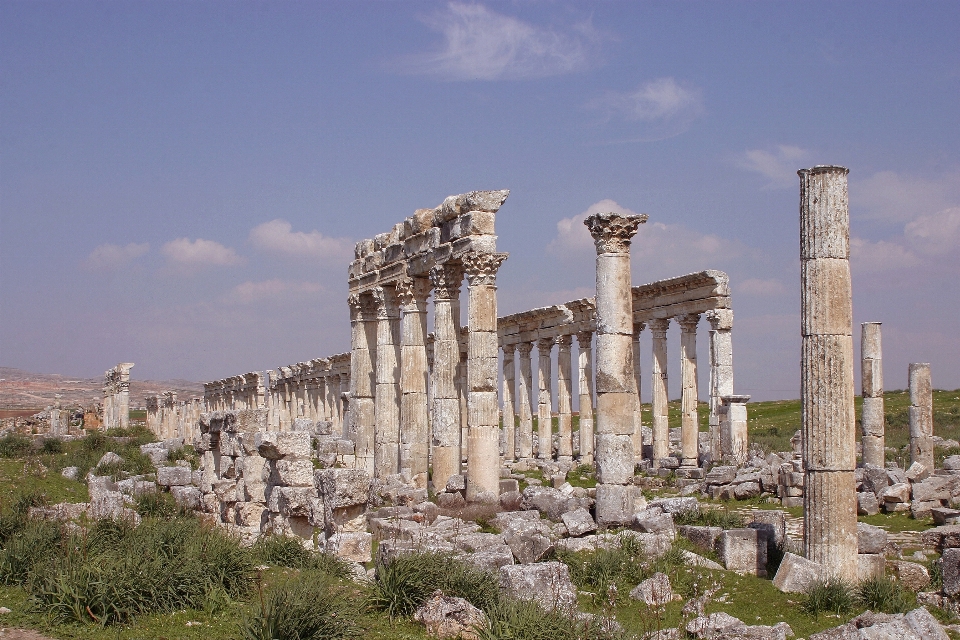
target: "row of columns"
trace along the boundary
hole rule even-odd
[[[280,367],[280,375],[273,380],[257,405],[234,404],[231,408],[238,409],[266,408],[268,412],[268,425],[271,430],[284,431],[291,429],[294,419],[303,418],[313,421],[330,421],[336,433],[342,429],[344,418],[343,394],[349,389],[349,373],[345,371],[332,371],[303,378],[298,378],[290,367]]]

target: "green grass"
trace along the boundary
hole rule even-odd
[[[918,519],[920,520],[913,519],[908,512],[886,514],[882,513],[871,516],[859,516],[858,521],[881,527],[892,533],[907,531],[923,531],[933,526],[932,518]]]

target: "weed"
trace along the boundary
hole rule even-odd
[[[356,617],[356,608],[353,602],[355,595],[351,590],[334,582],[328,574],[314,571],[308,571],[265,588],[259,584],[259,601],[241,623],[240,632],[242,640],[333,640],[358,637],[361,632]]]
[[[260,537],[251,549],[257,563],[296,569],[308,569],[320,572],[333,577],[344,578],[350,576],[350,568],[346,563],[335,555],[311,551],[305,548],[299,539],[287,536],[271,535],[266,535]]]
[[[40,449],[43,454],[47,454],[54,455],[63,453],[65,449],[63,441],[57,438],[44,438],[41,443],[41,447]]]
[[[856,603],[856,594],[849,584],[838,578],[831,578],[824,581],[818,581],[811,585],[805,593],[802,608],[811,615],[818,616],[822,612],[826,612],[841,615],[849,613],[854,607]]]
[[[30,439],[17,434],[9,434],[0,438],[0,457],[7,458],[16,458],[25,456],[32,450],[32,443]]]
[[[187,514],[175,501],[172,494],[152,491],[140,494],[136,499],[135,505],[135,509],[138,514],[144,517],[163,518],[172,518],[180,516],[186,516]]]
[[[873,611],[881,611],[887,613],[899,613],[906,612],[910,607],[910,598],[899,582],[886,576],[868,579],[858,585],[856,592],[857,601],[863,606]]]
[[[724,507],[719,509],[694,509],[683,511],[674,515],[674,521],[677,526],[687,525],[698,526],[707,526],[720,527],[724,529],[731,529],[742,528],[744,525],[744,518],[742,514],[735,512]]]
[[[611,640],[621,635],[609,629],[612,625],[604,624],[601,618],[578,620],[560,611],[547,611],[532,601],[504,600],[486,611],[489,623],[488,627],[476,630],[478,640]]]

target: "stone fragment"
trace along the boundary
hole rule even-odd
[[[858,522],[857,527],[858,551],[861,554],[883,554],[887,543],[887,532],[882,528],[860,522]]]
[[[561,515],[561,520],[566,527],[570,536],[574,537],[578,537],[596,530],[597,526],[590,513],[587,509],[581,507],[573,511],[568,512]]]
[[[716,540],[716,551],[726,569],[743,574],[757,575],[758,569],[758,548],[757,531],[752,529],[732,529],[724,531]]]
[[[158,467],[157,471],[157,484],[168,487],[179,486],[189,486],[192,482],[192,473],[191,469],[177,466]]]
[[[724,530],[719,527],[700,526],[684,525],[679,528],[679,533],[696,546],[704,550],[711,551],[715,549],[716,540]]]
[[[921,482],[930,476],[931,472],[925,465],[919,462],[913,462],[907,469],[905,473],[907,480],[911,482]]]
[[[960,548],[949,548],[943,550],[941,562],[943,581],[943,594],[952,597],[960,595]]]
[[[719,485],[732,483],[736,477],[737,471],[737,467],[733,466],[718,466],[712,468],[706,475],[703,482],[708,485]]]
[[[880,512],[879,503],[876,496],[873,492],[859,492],[857,495],[857,511],[858,515],[875,515]]]
[[[554,548],[553,533],[548,523],[539,519],[535,520],[518,519],[510,524],[503,532],[503,536],[506,543],[510,548],[517,561],[522,564],[527,564],[537,562],[543,558]]]
[[[818,564],[787,551],[784,555],[776,575],[773,581],[773,585],[782,592],[793,593],[804,593],[810,585],[819,580],[822,574],[822,567]]]
[[[649,606],[662,606],[678,598],[672,589],[668,576],[665,574],[658,572],[651,577],[643,581],[634,588],[629,594],[630,598],[640,601]]]
[[[477,630],[487,626],[487,619],[483,611],[474,606],[462,598],[446,596],[439,589],[422,605],[415,612],[414,619],[424,625],[428,636],[443,639],[478,640]]]
[[[698,500],[694,497],[675,497],[671,498],[662,498],[651,501],[648,507],[658,507],[666,513],[673,514],[689,513],[693,514],[698,513],[700,509]]]
[[[595,509],[597,524],[602,527],[612,527],[628,525],[633,521],[634,513],[634,487],[621,485],[603,484],[597,486],[596,499],[596,509]]]
[[[548,610],[568,610],[576,605],[576,590],[571,582],[567,565],[560,562],[551,561],[540,563],[500,567],[499,574],[500,587],[508,595],[518,599],[533,601]]]
[[[69,467],[66,467],[61,470],[61,476],[69,480],[77,480],[79,476],[79,471],[78,467],[73,466]]]
[[[909,483],[896,483],[886,488],[883,492],[881,498],[886,503],[906,503],[910,501],[911,489]]]
[[[316,470],[313,475],[320,497],[329,509],[336,509],[366,504],[370,498],[370,476],[366,471],[359,469],[345,469],[336,468]]]
[[[666,513],[658,513],[659,509],[648,509],[635,515],[634,525],[636,529],[642,532],[663,534],[673,538],[676,536],[675,527],[672,514]]]
[[[697,554],[686,550],[682,550],[684,561],[687,565],[712,570],[724,570],[723,566],[715,562]]]
[[[926,567],[917,563],[905,561],[891,561],[889,564],[898,580],[906,587],[914,591],[919,591],[930,584],[930,577]]]
[[[920,607],[911,611],[904,615],[904,619],[910,627],[917,635],[924,640],[949,640],[949,636],[942,626],[930,612],[924,607]]]
[[[348,532],[346,533],[334,533],[326,542],[326,552],[334,554],[344,560],[362,563],[370,562],[372,558],[372,534],[364,532]]]
[[[96,469],[108,465],[114,464],[118,464],[123,462],[123,458],[114,452],[107,451],[109,452],[104,453],[95,466]]]
[[[278,460],[282,458],[298,459],[309,459],[312,451],[312,436],[308,431],[262,432],[258,431],[254,436],[254,444],[260,456],[273,460]]]
[[[198,488],[191,486],[184,486],[171,486],[170,492],[178,506],[186,510],[199,510],[201,495]]]
[[[882,578],[885,574],[885,560],[884,556],[875,554],[860,553],[858,556],[858,581],[862,581],[874,578]]]
[[[944,507],[935,507],[931,509],[931,514],[935,525],[940,526],[950,524],[957,524],[960,520],[960,510]]]

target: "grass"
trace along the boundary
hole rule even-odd
[[[720,527],[725,529],[740,528],[744,526],[744,515],[737,511],[731,511],[725,506],[718,509],[703,509],[683,511],[674,515],[674,521],[677,526],[686,525]]]
[[[816,617],[823,613],[829,613],[841,616],[848,614],[854,609],[857,603],[857,594],[854,587],[839,579],[833,578],[824,581],[818,581],[811,585],[804,594],[802,605],[803,610]]]
[[[888,576],[870,578],[857,585],[856,597],[861,606],[872,611],[880,611],[886,613],[905,613],[916,606],[916,596],[902,587],[899,582]]]

